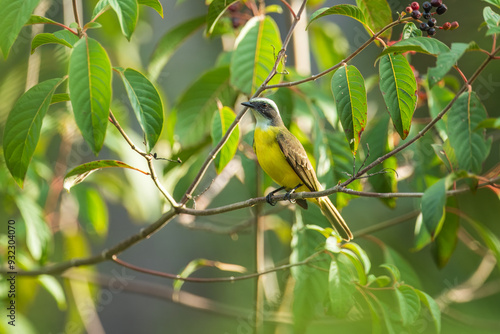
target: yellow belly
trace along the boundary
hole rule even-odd
[[[280,129],[276,127],[268,127],[266,130],[256,128],[254,134],[254,149],[259,163],[262,169],[278,184],[285,187],[288,190],[293,189],[302,182],[285,158],[276,140],[276,136]],[[307,187],[303,186],[297,189],[297,191],[308,191]]]

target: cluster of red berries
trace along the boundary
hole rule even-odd
[[[421,22],[419,27],[421,31],[426,31],[428,36],[432,36],[436,34],[436,29],[451,30],[455,29],[459,27],[458,21],[444,23],[442,26],[437,26],[437,20],[433,16],[436,14],[440,15],[444,14],[448,10],[447,5],[443,4],[442,0],[433,0],[429,1],[425,1],[422,5],[423,13],[418,9],[420,9],[420,4],[416,1],[411,3],[406,9],[406,12],[410,14],[413,19],[417,20],[422,19],[427,20],[427,22]],[[431,13],[432,7],[436,8],[436,12]]]

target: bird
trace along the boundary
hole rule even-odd
[[[302,144],[285,126],[280,115],[279,109],[273,100],[261,97],[252,98],[247,102],[242,102],[243,105],[251,109],[256,121],[253,145],[260,167],[281,187],[266,195],[267,202],[273,205],[272,196],[277,191],[285,189],[289,200],[292,193],[308,191],[314,192],[323,190],[312,165]],[[307,199],[317,205],[339,236],[346,241],[353,239],[352,233],[337,209],[327,196]],[[307,210],[307,200],[299,199],[295,202]]]

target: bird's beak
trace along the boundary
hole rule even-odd
[[[245,106],[253,109],[254,107],[252,103],[248,102],[242,102],[241,104]]]

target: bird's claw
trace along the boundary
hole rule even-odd
[[[271,206],[275,206],[277,202],[273,200],[273,196],[274,194],[272,192],[267,195],[266,194],[266,198],[267,204],[268,202]]]
[[[289,201],[291,203],[296,203],[296,200],[291,198],[291,193],[292,195],[293,191],[289,191],[291,192],[287,192],[284,196],[284,199]]]

